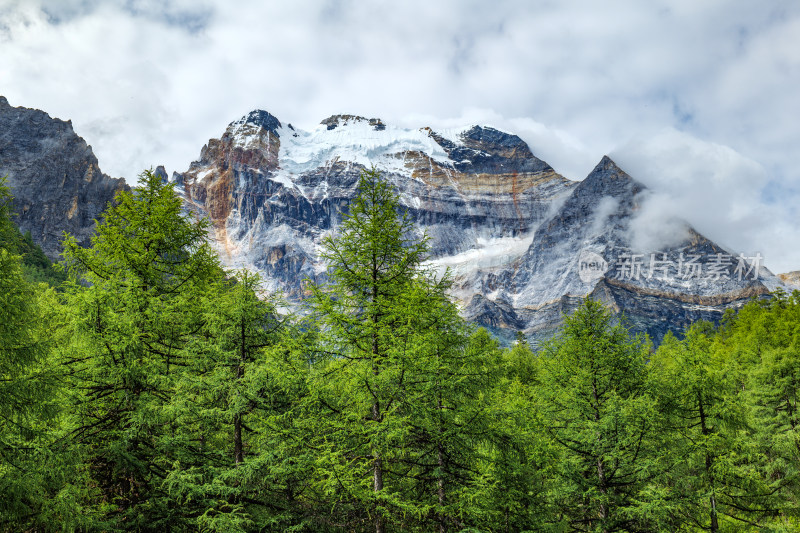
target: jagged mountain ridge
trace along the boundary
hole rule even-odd
[[[632,223],[647,190],[606,156],[582,182],[569,181],[536,156],[519,137],[492,128],[477,126],[442,132],[396,128],[379,119],[334,114],[309,133],[296,128],[259,109],[230,124],[219,140],[212,138],[186,172],[172,175],[191,210],[212,220],[214,237],[227,264],[261,271],[271,290],[282,290],[291,299],[303,298],[303,279],[325,280],[325,265],[318,260],[318,244],[324,235],[334,230],[353,195],[361,169],[376,165],[398,189],[401,203],[432,243],[431,265],[451,269],[455,278],[454,295],[463,303],[465,316],[508,338],[519,329],[534,337],[554,331],[563,314],[589,293],[628,315],[636,330],[648,333],[658,342],[668,330],[678,331],[695,319],[718,319],[723,312],[782,283],[759,264],[743,277],[736,257],[685,225],[685,236],[654,256],[664,275],[627,276],[617,271],[632,254]],[[715,271],[716,279],[667,275],[668,265],[679,266],[696,255],[695,264]],[[579,257],[590,252],[606,261],[606,270],[588,281],[580,278]],[[638,260],[651,258],[644,252]]]
[[[128,188],[124,180],[111,178],[100,171],[97,158],[84,140],[74,132],[71,122],[52,118],[43,111],[21,107],[12,107],[4,96],[0,96],[0,177],[8,175],[8,183],[14,196],[15,219],[22,232],[30,231],[33,239],[51,260],[59,260],[64,231],[74,235],[82,245],[87,245],[94,229],[94,221],[113,199],[115,192]]]

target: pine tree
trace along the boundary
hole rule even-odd
[[[762,494],[775,494],[774,498],[762,498],[758,507],[761,516],[772,514],[783,517],[794,517],[796,528],[800,514],[800,404],[800,291],[795,291],[790,295],[776,293],[768,303],[752,302],[739,312],[726,341],[726,346],[733,348],[735,358],[741,362],[748,387],[746,399],[750,407],[752,433],[751,438],[757,447],[756,459],[763,469],[762,478],[766,487],[760,487]]]
[[[526,531],[547,531],[552,529],[556,511],[548,499],[560,460],[559,449],[547,433],[547,421],[538,400],[542,385],[540,377],[542,357],[532,351],[524,338],[502,353],[503,375],[487,393],[490,407],[491,437],[483,442],[484,456],[478,463],[483,481],[482,493],[480,497],[482,520],[482,529],[505,532]]]
[[[491,445],[497,441],[489,392],[498,381],[501,365],[498,343],[484,330],[473,331],[458,315],[458,310],[445,293],[449,283],[446,277],[436,282],[423,278],[407,296],[405,302],[410,332],[402,398],[398,402],[397,413],[404,415],[409,429],[400,454],[395,460],[409,483],[403,490],[405,507],[418,509],[420,530],[456,531],[486,524],[487,520],[482,515],[485,509],[480,500],[485,490],[480,466],[491,460]]]
[[[397,194],[375,169],[362,173],[358,193],[336,236],[325,238],[323,257],[329,261],[330,285],[312,286],[311,304],[320,328],[321,347],[327,354],[311,368],[310,397],[322,412],[313,445],[318,449],[322,493],[337,502],[335,520],[344,521],[350,529],[385,531],[388,524],[403,529],[444,530],[452,526],[463,527],[465,487],[469,486],[480,434],[485,431],[481,390],[490,384],[490,361],[478,347],[468,345],[469,333],[445,293],[449,285],[447,277],[436,279],[422,266],[428,252],[426,239],[416,237],[411,219],[399,213]]]
[[[637,503],[653,474],[654,405],[649,393],[646,360],[648,345],[631,338],[623,325],[613,323],[611,315],[599,302],[589,299],[572,315],[566,318],[562,333],[544,350],[541,373],[540,402],[548,433],[561,449],[560,473],[555,480],[552,498],[559,514],[573,530],[598,532],[648,530],[652,527],[637,511]]]
[[[667,438],[663,454],[670,467],[662,483],[671,492],[672,512],[675,522],[710,531],[723,531],[740,524],[755,523],[772,513],[769,496],[772,492],[759,470],[761,461],[748,419],[744,375],[710,323],[698,322],[690,327],[683,340],[668,335],[652,359],[653,371],[660,385],[661,410],[667,419],[664,431]]]
[[[733,465],[731,479],[736,488],[725,491],[735,497],[736,510],[728,511],[738,517],[772,527],[793,519],[795,530],[800,507],[797,496],[800,485],[800,425],[798,421],[798,388],[800,377],[800,291],[789,295],[778,289],[769,299],[752,301],[726,320],[715,337],[715,359],[725,361],[726,377],[733,378],[730,404],[738,406],[738,412],[743,411],[733,449],[738,459]]]
[[[185,348],[191,354],[189,366],[177,384],[177,389],[169,408],[174,414],[177,425],[175,444],[179,466],[172,470],[166,480],[171,496],[177,500],[186,515],[194,518],[201,529],[230,531],[272,529],[295,519],[290,493],[293,489],[291,476],[282,471],[292,454],[275,452],[289,449],[281,440],[292,436],[280,424],[281,419],[296,403],[295,394],[285,382],[275,360],[305,336],[287,324],[288,318],[279,316],[273,302],[263,298],[259,276],[242,270],[205,294],[198,303],[204,310],[205,323],[201,334]]]
[[[331,492],[340,492],[350,496],[350,504],[363,509],[371,516],[376,533],[383,533],[395,488],[386,486],[387,468],[391,469],[396,458],[398,445],[407,438],[407,426],[395,414],[404,384],[405,358],[409,334],[401,300],[420,272],[427,248],[424,240],[415,239],[410,218],[398,216],[397,195],[375,169],[363,173],[359,182],[359,194],[352,202],[335,238],[329,236],[323,242],[323,258],[329,262],[330,286],[312,286],[313,296],[312,305],[325,336],[327,348],[333,355],[322,369],[317,389],[320,406],[331,413],[333,423],[326,428],[325,460],[332,476],[328,481]],[[369,471],[369,479],[361,476]]]
[[[101,495],[93,505],[105,513],[109,527],[138,528],[142,530],[168,530],[181,515],[160,487],[170,467],[175,424],[164,408],[174,392],[174,384],[187,365],[185,346],[202,327],[203,317],[197,303],[202,295],[222,274],[218,261],[206,242],[206,222],[190,222],[181,213],[181,201],[170,187],[151,172],[141,174],[142,184],[131,191],[119,193],[98,225],[90,247],[83,249],[69,235],[64,242],[65,263],[76,279],[64,297],[73,316],[72,344],[63,358],[75,394],[72,398],[74,438],[87,453],[92,482]]]
[[[52,329],[56,324],[55,299],[51,290],[29,283],[25,275],[21,257],[15,254],[14,243],[0,239],[0,481],[0,531],[21,530],[43,524],[47,516],[57,516],[61,510],[47,500],[64,487],[61,476],[65,473],[56,467],[60,457],[54,457],[52,433],[49,428],[54,424],[58,410],[57,389],[49,359],[54,343]],[[0,179],[0,236],[19,234],[11,219],[11,193]]]

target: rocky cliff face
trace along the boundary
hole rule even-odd
[[[23,232],[30,231],[33,239],[51,259],[57,260],[61,250],[60,244],[64,232],[72,233],[82,244],[87,244],[94,227],[94,221],[110,202],[117,191],[127,187],[123,179],[112,179],[100,171],[97,159],[85,141],[74,132],[71,123],[52,118],[43,111],[12,106],[0,95],[0,176],[6,176],[13,195],[17,222]]]
[[[778,276],[784,283],[787,287],[787,290],[800,290],[800,271],[793,271],[791,272],[778,274]]]
[[[519,330],[535,339],[555,331],[563,316],[588,295],[604,300],[609,307],[626,314],[636,330],[649,333],[657,343],[668,330],[678,331],[697,318],[717,320],[726,308],[739,306],[750,297],[762,295],[782,282],[762,266],[760,258],[731,254],[685,225],[658,249],[636,249],[635,233],[648,230],[637,226],[637,216],[649,191],[605,156],[584,181],[570,182],[533,154],[519,137],[487,127],[476,126],[452,131],[409,130],[353,115],[333,115],[311,132],[300,131],[264,111],[255,111],[230,124],[220,139],[211,139],[186,172],[172,174],[191,211],[211,219],[216,242],[227,264],[261,271],[270,289],[283,291],[291,300],[303,298],[303,279],[324,280],[326,266],[318,260],[318,243],[325,234],[334,231],[354,194],[360,170],[375,165],[397,187],[403,208],[415,219],[419,233],[430,237],[432,266],[455,274],[454,296],[462,302],[465,316],[509,340]]]
[[[617,312],[623,312],[637,331],[647,333],[658,343],[668,330],[679,331],[698,319],[716,321],[727,308],[737,307],[750,298],[763,295],[782,283],[764,267],[761,258],[732,254],[699,234],[686,223],[678,225],[674,235],[655,249],[641,249],[634,246],[636,231],[660,230],[638,226],[638,213],[648,192],[646,188],[628,175],[608,157],[604,157],[589,175],[573,189],[566,201],[535,231],[531,244],[523,256],[506,267],[485,277],[489,294],[496,294],[495,299],[510,303],[519,324],[531,336],[552,331],[560,323],[562,314],[575,307],[586,294],[600,299]],[[472,316],[474,305],[471,301],[466,313]],[[480,322],[484,311],[474,317]]]

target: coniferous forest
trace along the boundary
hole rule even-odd
[[[0,188],[0,531],[417,532],[800,531],[800,414],[800,293],[776,293],[725,316],[719,326],[697,322],[680,338],[669,335],[656,350],[595,301],[586,300],[551,341],[533,349],[522,339],[505,349],[485,331],[465,324],[448,295],[449,279],[427,268],[428,244],[416,236],[390,185],[374,170],[364,172],[347,217],[322,245],[330,282],[308,286],[304,306],[291,312],[279,295],[266,294],[256,274],[225,270],[206,240],[207,222],[187,219],[172,187],[146,171],[138,188],[121,193],[100,219],[89,248],[66,236],[62,263],[55,266],[12,223],[9,189]]]

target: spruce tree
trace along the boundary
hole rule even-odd
[[[310,397],[320,411],[314,445],[319,455],[321,493],[334,500],[336,512],[331,521],[346,522],[348,529],[385,531],[387,527],[426,530],[464,527],[465,506],[471,500],[463,493],[470,484],[481,432],[485,433],[482,389],[489,386],[491,360],[479,349],[468,345],[469,332],[444,292],[450,286],[446,276],[438,279],[423,266],[428,252],[426,239],[418,237],[408,216],[400,213],[397,193],[375,169],[362,173],[357,195],[336,234],[325,239],[323,256],[329,263],[330,284],[311,287],[313,313],[319,325],[323,357],[311,368]]]
[[[552,498],[559,515],[573,530],[597,532],[651,530],[652,525],[637,512],[637,504],[654,472],[654,403],[649,393],[646,361],[648,346],[639,339],[631,338],[622,324],[614,324],[611,314],[597,301],[586,299],[583,305],[566,319],[562,332],[544,351],[541,372],[540,403],[548,433],[561,449],[560,471],[554,484]]]
[[[70,235],[64,241],[65,264],[75,279],[64,298],[73,315],[72,345],[64,356],[72,389],[73,437],[87,455],[91,482],[100,491],[92,505],[104,513],[109,527],[165,531],[177,524],[180,514],[161,487],[170,467],[176,423],[165,408],[174,392],[174,384],[187,365],[185,346],[202,327],[203,317],[197,303],[202,295],[222,274],[217,258],[206,242],[206,222],[192,222],[183,216],[180,198],[152,172],[142,173],[140,186],[117,195],[115,204],[107,209],[88,248],[81,248]]]

